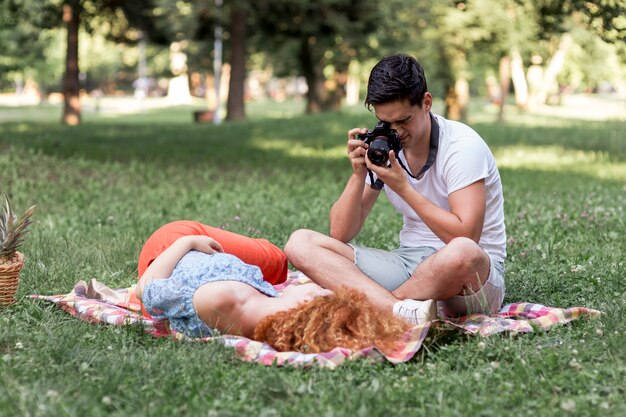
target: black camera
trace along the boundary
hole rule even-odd
[[[367,152],[367,156],[372,163],[378,166],[387,166],[389,158],[389,151],[393,150],[397,156],[401,148],[400,138],[396,130],[391,128],[391,124],[387,122],[378,122],[373,130],[369,130],[364,134],[358,134],[357,138],[363,141],[369,145]]]

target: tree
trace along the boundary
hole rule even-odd
[[[248,14],[244,3],[238,0],[234,0],[231,5],[230,16],[230,66],[231,70],[227,103],[227,120],[238,120],[245,119],[245,106],[244,102],[246,71],[246,59],[247,55],[246,51],[247,25],[246,19]]]
[[[418,1],[422,12],[414,14],[422,21],[421,37],[422,49],[417,52],[426,63],[425,67],[437,69],[429,78],[429,88],[433,81],[440,85],[445,97],[446,117],[462,119],[466,116],[470,85],[476,91],[487,73],[499,73],[499,120],[504,118],[504,106],[511,81],[515,91],[517,106],[523,110],[532,104],[524,66],[531,63],[531,58],[541,56],[548,67],[542,71],[541,89],[546,90],[550,84],[554,84],[562,69],[565,55],[572,45],[567,34],[575,24],[593,28],[597,35],[608,41],[612,39],[623,39],[626,16],[623,0],[592,2],[581,0],[455,0],[443,2]]]
[[[247,58],[248,54],[248,31],[254,20],[254,15],[250,13],[251,9],[244,0],[231,0],[218,7],[213,1],[199,0],[189,0],[173,3],[167,0],[159,0],[159,6],[166,11],[167,18],[162,20],[160,24],[166,24],[169,37],[173,40],[183,41],[188,45],[187,50],[189,54],[189,64],[193,71],[211,73],[212,64],[211,59],[216,52],[211,45],[215,43],[215,29],[218,22],[223,31],[224,45],[223,55],[227,57],[230,69],[227,99],[227,120],[239,120],[245,118],[245,104],[244,100]],[[227,19],[221,18],[228,15]]]
[[[150,0],[137,0],[129,3],[117,0],[6,0],[0,14],[4,21],[9,23],[8,28],[0,31],[0,35],[11,31],[18,34],[13,39],[24,39],[28,41],[21,44],[0,40],[0,46],[9,45],[9,51],[14,59],[9,61],[13,68],[20,68],[19,61],[32,46],[41,48],[42,43],[35,40],[35,33],[45,29],[65,27],[67,31],[66,60],[62,86],[64,98],[63,123],[74,125],[80,123],[80,107],[79,96],[80,90],[78,53],[79,31],[82,26],[87,32],[93,31],[95,27],[102,28],[104,21],[109,29],[109,35],[115,37],[115,31],[124,32],[134,23],[150,21],[148,11],[152,10],[154,3]],[[31,64],[27,58],[26,63]]]
[[[0,3],[0,61],[0,85],[9,82],[21,83],[25,79],[34,79],[38,81],[55,79],[53,59],[46,55],[46,51],[51,45],[53,41],[48,30],[53,25],[56,16],[49,4],[35,0],[5,0]]]
[[[524,71],[520,68],[522,51],[529,39],[535,36],[536,26],[532,20],[532,14],[523,3],[515,0],[469,0],[439,3],[431,9],[432,20],[426,33],[427,37],[439,47],[433,53],[440,58],[438,64],[445,97],[447,118],[463,120],[467,118],[470,89],[470,85],[477,82],[482,84],[488,73],[496,73],[499,93],[496,99],[500,107],[499,120],[504,117],[504,105],[509,88],[511,76],[515,75],[513,84],[518,90],[522,84],[519,77]]]
[[[63,21],[67,29],[66,69],[63,81],[64,111],[63,111],[62,122],[69,125],[79,125],[81,120],[79,71],[78,62],[78,39],[80,20],[80,2],[77,0],[69,0],[63,7]]]
[[[364,40],[368,35],[376,31],[382,19],[378,12],[378,2],[371,0],[323,0],[312,2],[305,0],[258,0],[254,4],[260,30],[267,36],[285,44],[290,44],[297,60],[299,73],[306,79],[308,87],[306,113],[315,113],[337,109],[340,105],[343,96],[347,70],[351,59],[357,58]]]
[[[553,0],[547,1],[533,0],[539,12],[538,16],[541,27],[549,34],[563,32],[568,18],[573,16],[586,26],[592,30],[606,42],[611,43],[626,42],[626,0],[598,0],[594,1],[582,0]]]
[[[152,5],[151,0],[138,1],[131,5],[127,5],[123,2],[119,3],[115,0],[103,0],[91,2],[86,0],[64,0],[62,6],[62,20],[67,29],[67,43],[66,68],[63,83],[64,106],[62,122],[69,125],[79,125],[81,121],[80,96],[79,65],[78,49],[79,31],[81,20],[81,15],[85,15],[90,22],[94,21],[95,17],[104,15],[109,18],[112,28],[116,27],[115,23],[120,20],[125,22],[121,25],[127,27],[128,17],[135,18],[135,22],[142,27],[147,19],[140,19],[141,12]],[[128,12],[122,17],[117,11]]]
[[[538,28],[533,35],[522,40],[528,45],[532,45],[535,50],[526,50],[532,63],[527,76],[537,79],[529,79],[530,89],[529,94],[523,94],[528,87],[526,83],[516,88],[517,102],[524,104],[524,109],[546,103],[550,96],[560,96],[560,90],[557,79],[561,78],[562,71],[568,66],[567,60],[575,48],[587,48],[586,55],[590,57],[597,54],[598,43],[589,41],[575,42],[571,33],[592,33],[596,41],[602,43],[615,43],[615,49],[626,40],[626,1],[622,0],[611,1],[604,0],[593,2],[578,0],[558,0],[544,1],[535,0],[524,2],[532,17],[534,25]],[[578,68],[589,67],[588,62],[582,61]],[[541,60],[546,62],[545,68],[540,65]],[[537,52],[543,50],[543,54]]]

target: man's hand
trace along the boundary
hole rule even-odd
[[[366,154],[368,146],[365,142],[357,138],[357,134],[365,134],[368,130],[364,128],[355,128],[348,131],[348,143],[347,141],[348,154],[354,174],[365,175],[366,171]]]
[[[403,191],[409,186],[407,177],[403,169],[400,165],[393,150],[389,152],[389,158],[390,166],[386,167],[378,166],[374,164],[366,157],[366,167],[376,174],[379,179],[383,181],[386,185],[399,195],[402,196]]]

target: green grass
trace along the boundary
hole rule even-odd
[[[624,121],[580,121],[520,115],[501,127],[478,117],[473,125],[487,141],[498,159],[505,192],[508,245],[506,302],[527,301],[561,307],[588,306],[605,312],[599,320],[581,320],[543,332],[515,336],[501,335],[488,338],[456,336],[424,348],[411,362],[395,366],[357,361],[334,370],[274,368],[240,362],[231,351],[215,343],[183,343],[149,337],[136,328],[87,325],[49,304],[28,300],[27,295],[65,293],[80,279],[96,278],[115,288],[135,282],[137,256],[143,242],[155,228],[173,219],[193,219],[284,245],[291,231],[303,227],[327,232],[329,207],[338,196],[350,171],[344,149],[346,129],[356,125],[372,125],[372,118],[363,109],[323,116],[296,116],[298,106],[278,106],[251,106],[251,121],[216,126],[191,124],[190,108],[164,109],[113,118],[91,114],[84,125],[70,129],[56,123],[58,108],[0,109],[7,121],[0,126],[0,190],[10,192],[14,206],[23,209],[36,202],[41,209],[23,250],[28,257],[19,288],[19,304],[0,310],[0,416],[114,415],[302,416],[437,415],[621,416],[626,414],[625,388],[626,372],[625,289],[626,125]],[[385,201],[378,202],[358,239],[361,243],[389,248],[395,246],[401,220]]]

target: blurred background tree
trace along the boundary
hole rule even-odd
[[[468,118],[470,96],[481,96],[498,106],[498,118],[502,121],[510,92],[519,111],[532,110],[547,103],[558,104],[562,94],[574,91],[589,92],[626,89],[626,0],[447,0],[436,2],[425,0],[322,0],[314,2],[303,0],[225,0],[220,8],[217,0],[140,0],[129,2],[118,0],[3,0],[0,4],[0,89],[23,94],[26,90],[39,92],[42,101],[60,91],[64,100],[63,123],[80,123],[80,93],[162,95],[173,88],[173,79],[183,77],[178,89],[187,88],[186,98],[197,96],[207,98],[207,107],[218,111],[221,99],[226,102],[226,120],[244,119],[246,100],[267,96],[281,100],[289,87],[289,94],[305,96],[307,113],[339,110],[344,105],[360,102],[369,71],[380,57],[401,51],[416,56],[425,67],[431,92],[445,103],[446,117],[462,120]],[[179,69],[173,62],[176,58],[182,62]],[[212,93],[219,86],[220,98]],[[273,84],[287,85],[278,89]],[[215,51],[223,43],[223,51]]]
[[[57,32],[51,28],[59,25],[52,22],[59,20],[50,5],[36,0],[24,0],[18,1],[8,0],[1,3],[0,12],[0,63],[0,85],[4,91],[10,86],[14,86],[18,90],[23,90],[26,83],[37,81],[45,90],[48,85],[57,84],[63,73],[63,61],[65,54],[58,51],[59,46],[63,41]]]

